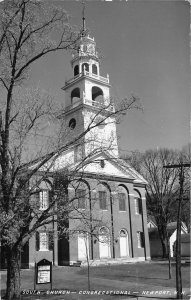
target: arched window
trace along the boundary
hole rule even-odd
[[[92,89],[92,105],[96,106],[100,107],[99,106],[104,104],[103,92],[102,89],[96,86],[93,86]]]
[[[80,98],[80,89],[78,88],[74,88],[76,89],[72,90],[71,95],[71,103],[73,104],[79,100]]]
[[[76,200],[77,204],[77,208],[81,210],[83,210],[87,208],[89,204],[89,190],[88,186],[85,182],[81,181],[80,182],[76,182],[75,193]]]
[[[127,199],[128,201],[128,196],[127,191],[125,187],[121,185],[119,185],[118,188],[117,193],[118,191],[118,199],[119,207],[119,211],[121,211],[125,212],[127,210],[128,204]]]
[[[121,229],[120,232],[120,236],[122,237],[126,237],[127,235],[127,231],[123,229]]]
[[[42,181],[38,187],[37,191],[32,195],[32,202],[33,200],[35,206],[35,202],[37,207],[39,207],[40,210],[44,210],[48,209],[49,206],[52,199],[51,184],[46,181]]]
[[[109,233],[109,229],[106,227],[104,226],[100,228],[99,231],[101,235],[108,235]]]
[[[77,76],[79,73],[79,66],[77,64],[74,68],[74,76]]]
[[[97,67],[94,63],[92,66],[92,73],[97,75],[98,74]]]
[[[69,127],[70,129],[74,129],[76,126],[76,119],[72,118],[69,122]]]
[[[87,63],[83,63],[82,66],[82,73],[85,69],[85,71],[89,72],[89,64]]]
[[[105,186],[107,185],[101,184],[99,184],[98,187],[98,194],[99,206],[100,210],[108,210],[109,200],[110,194],[109,189]]]

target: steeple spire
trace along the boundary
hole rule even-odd
[[[86,28],[85,21],[85,3],[83,0],[82,2],[83,7],[82,12],[82,19],[83,23],[82,32],[82,36],[84,36]]]

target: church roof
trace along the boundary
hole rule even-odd
[[[138,183],[146,185],[147,181],[128,163],[122,159],[114,156],[109,153],[110,152],[105,151],[95,154],[84,160],[75,162],[71,160],[70,155],[74,150],[74,146],[63,152],[59,154],[61,155],[56,154],[44,165],[38,170],[42,172],[49,170],[49,172],[57,172],[57,171],[61,172],[67,169],[68,171],[81,173],[82,172],[88,174],[92,174],[109,176],[121,178],[133,181],[134,183]],[[31,171],[38,166],[42,162],[43,158],[42,158],[35,161],[31,162],[28,166]],[[104,167],[101,166],[101,161],[104,162]]]
[[[112,156],[109,152],[105,151],[102,152],[93,156],[87,160],[85,165],[83,167],[83,172],[89,173],[94,173],[107,176],[105,175],[116,177],[121,177],[125,179],[132,180],[134,183],[147,184],[147,181],[131,166],[122,159]],[[103,169],[100,165],[101,161],[104,161],[104,167]],[[75,164],[73,166],[75,169]],[[79,171],[80,173],[80,168]]]

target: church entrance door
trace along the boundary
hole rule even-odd
[[[78,259],[81,260],[87,260],[87,255],[89,259],[89,245],[88,236],[85,234],[79,234],[78,237]]]
[[[100,258],[110,258],[111,256],[110,243],[109,232],[107,228],[106,227],[102,227],[100,230],[99,241],[99,248]]]
[[[129,256],[129,248],[128,235],[126,231],[127,230],[122,229],[120,232],[120,257],[125,257]]]

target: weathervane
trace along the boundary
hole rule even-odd
[[[86,29],[85,26],[85,3],[83,0],[82,3],[83,7],[82,11],[82,15],[83,25],[82,34],[84,34]]]

